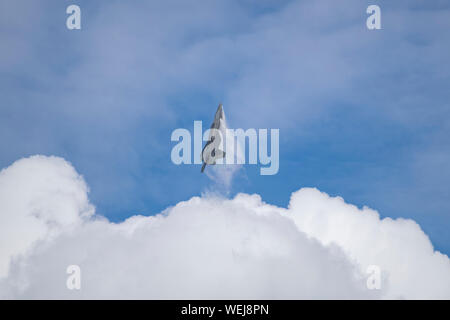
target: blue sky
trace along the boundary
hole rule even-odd
[[[20,158],[35,154],[58,155],[70,161],[85,178],[91,189],[90,196],[98,212],[117,222],[135,214],[155,214],[178,202],[200,194],[211,186],[211,181],[199,172],[200,166],[175,166],[170,160],[170,132],[179,127],[192,128],[194,120],[201,120],[208,126],[219,101],[223,102],[230,126],[237,128],[280,128],[280,170],[276,176],[260,176],[258,167],[246,166],[233,183],[231,195],[239,192],[258,193],[268,203],[286,206],[291,193],[305,186],[314,187],[359,206],[366,205],[379,211],[382,216],[412,218],[420,224],[438,250],[450,254],[450,192],[448,187],[450,180],[450,89],[450,3],[446,1],[258,1],[257,5],[250,1],[69,1],[8,1],[0,3],[0,34],[2,46],[0,53],[0,166],[5,167]],[[365,25],[368,4],[378,4],[382,11],[382,30],[368,31]],[[82,30],[66,30],[66,6],[78,3],[82,12]]]

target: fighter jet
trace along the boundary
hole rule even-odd
[[[214,165],[216,164],[216,160],[220,159],[225,157],[225,152],[219,149],[218,145],[220,141],[215,146],[211,146],[216,137],[212,129],[210,133],[209,138],[202,151],[201,155],[203,163],[201,170],[203,172],[207,164]],[[222,133],[222,137],[225,137],[225,132],[226,128],[225,117],[222,104],[220,103],[218,107],[212,124],[210,128],[218,130]]]

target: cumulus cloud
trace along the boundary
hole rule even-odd
[[[93,206],[89,203],[87,195],[87,185],[70,164],[61,158],[52,157],[35,156],[27,159],[22,159],[0,172],[0,277],[7,274],[10,260],[12,256],[26,253],[34,242],[41,239],[51,239],[64,229],[76,226],[93,214],[94,210]]]
[[[0,284],[0,297],[8,298],[268,298],[450,298],[450,263],[448,257],[435,251],[427,237],[416,223],[410,220],[381,219],[376,211],[366,208],[361,209],[346,203],[340,198],[333,198],[315,189],[305,188],[293,193],[288,209],[265,204],[258,195],[239,194],[233,199],[217,197],[194,197],[187,201],[183,201],[155,216],[134,216],[121,223],[112,223],[104,219],[94,218],[93,207],[88,201],[86,184],[69,163],[60,158],[38,156],[20,160],[0,173],[0,229],[2,248],[0,262],[3,266]],[[73,264],[80,265],[82,272],[82,289],[73,291],[66,289],[66,267]],[[368,290],[366,286],[366,269],[367,265],[379,265],[383,274],[381,290]]]

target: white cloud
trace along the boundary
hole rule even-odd
[[[324,245],[337,244],[354,261],[364,270],[370,265],[379,265],[387,278],[386,283],[387,289],[386,298],[450,298],[450,261],[448,257],[434,250],[429,238],[415,221],[407,219],[396,219],[386,218],[381,220],[377,212],[365,206],[361,211],[356,206],[345,203],[343,199],[339,197],[332,198],[316,189],[302,189],[292,195],[289,207],[288,213],[294,220],[298,228]]]
[[[11,257],[18,254],[25,254],[35,241],[55,236],[63,229],[75,226],[93,214],[94,208],[89,204],[87,196],[87,187],[83,179],[79,176],[71,165],[61,158],[53,157],[34,156],[27,159],[22,159],[0,172],[0,277],[6,275]]]
[[[450,263],[447,256],[435,252],[428,238],[412,220],[381,220],[375,211],[346,204],[341,198],[333,198],[315,189],[301,189],[293,195],[288,209],[265,204],[258,195],[239,194],[233,199],[214,197],[197,197],[181,202],[158,215],[150,217],[134,216],[121,223],[115,224],[103,219],[92,219],[92,208],[87,199],[87,188],[82,179],[68,163],[59,158],[38,156],[20,160],[0,173],[0,230],[2,247],[0,264],[10,266],[0,282],[0,296],[6,298],[398,298],[450,298]],[[383,274],[382,289],[378,291],[366,289],[365,269],[368,264],[380,265]],[[66,288],[66,267],[72,264],[80,265],[82,272],[82,287],[80,291],[71,291]]]

